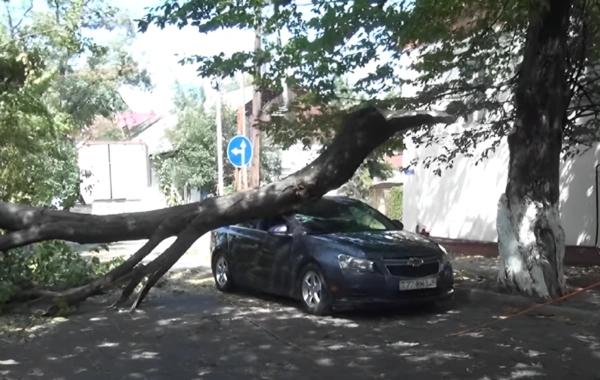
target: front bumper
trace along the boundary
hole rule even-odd
[[[407,290],[401,291],[399,285],[401,280],[413,280],[417,278],[394,276],[388,273],[363,273],[344,271],[338,268],[332,268],[332,273],[326,274],[335,306],[366,304],[372,303],[391,304],[417,304],[447,301],[453,296],[454,290],[453,270],[450,263],[444,263],[437,274],[429,276],[437,278],[437,287],[430,289]]]

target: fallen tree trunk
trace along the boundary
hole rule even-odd
[[[0,252],[45,240],[58,239],[81,243],[104,243],[128,240],[150,239],[145,245],[121,265],[104,276],[87,285],[57,294],[49,294],[54,304],[52,311],[58,307],[75,304],[105,289],[129,281],[117,305],[126,303],[137,287],[144,279],[148,280],[131,307],[137,307],[157,280],[168,271],[199,237],[216,228],[241,222],[280,214],[292,210],[295,206],[320,198],[329,191],[337,189],[350,179],[363,160],[378,146],[394,135],[420,126],[452,122],[454,118],[445,113],[426,111],[382,111],[369,107],[348,115],[340,132],[325,151],[309,165],[288,177],[257,189],[249,190],[222,197],[206,199],[200,202],[155,211],[105,216],[79,214],[0,202],[0,228],[9,232],[0,236]],[[160,242],[171,236],[177,236],[175,242],[158,257],[146,265],[138,265]]]

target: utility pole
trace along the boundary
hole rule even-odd
[[[242,135],[247,137],[247,128],[246,111],[245,104],[246,106],[245,95],[245,79],[244,72],[241,72],[241,76],[240,79],[241,83],[242,109]],[[242,187],[244,190],[248,188],[248,175],[247,166],[245,166],[241,169],[242,181]]]
[[[217,161],[217,174],[218,178],[217,185],[217,196],[224,196],[223,163],[223,144],[222,123],[221,108],[222,110],[221,99],[220,82],[219,78],[216,78],[214,87],[217,91],[216,108],[216,127]]]
[[[256,81],[260,79],[261,73],[261,63],[256,60],[254,70],[254,78],[255,78],[253,99],[252,104],[252,121],[250,130],[251,134],[250,138],[253,146],[253,155],[251,164],[250,187],[255,188],[260,185],[260,130],[258,129],[259,119],[262,107],[262,98],[259,86]],[[259,6],[255,11],[255,37],[254,50],[255,56],[258,56],[261,50],[261,46],[262,32],[261,28],[262,16],[262,10]]]
[[[287,84],[287,80],[289,69],[290,68],[286,68],[285,71],[286,75],[284,77],[281,81],[283,93],[282,94],[286,116],[288,116],[290,101],[289,97],[289,93]],[[282,50],[283,46],[281,34],[281,28],[277,32],[277,42],[278,45]],[[276,17],[279,13],[279,4],[275,3],[274,10]]]

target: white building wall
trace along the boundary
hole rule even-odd
[[[286,177],[303,168],[319,156],[320,152],[321,146],[315,145],[311,146],[310,149],[304,149],[304,144],[299,143],[292,146],[288,149],[281,152],[281,178]]]
[[[507,178],[509,153],[505,138],[492,156],[475,166],[477,155],[473,158],[459,157],[455,160],[451,169],[443,169],[441,178],[433,173],[434,167],[425,168],[422,161],[429,156],[438,156],[445,152],[443,147],[449,143],[444,141],[429,147],[415,147],[409,138],[405,138],[406,148],[403,154],[406,166],[415,159],[419,161],[413,174],[404,177],[404,201],[403,221],[407,229],[414,231],[417,226],[424,227],[433,236],[457,239],[464,239],[486,241],[497,241],[496,224],[497,205],[500,195],[504,192]],[[597,166],[600,161],[600,146],[596,144],[584,154],[561,164],[560,202],[561,218],[568,245],[594,246],[599,232],[596,208],[598,200],[598,185],[596,177]],[[459,122],[449,127],[440,126],[436,127],[436,134],[442,136],[446,133],[455,133],[473,126]],[[410,56],[403,56],[401,61],[404,69],[400,75],[404,78],[414,79],[418,74],[408,69],[417,54]],[[415,96],[421,90],[416,86],[403,85],[402,90],[403,97]],[[437,106],[440,110],[444,108],[444,104]],[[444,80],[457,73],[450,73]]]
[[[104,215],[151,210],[166,207],[166,201],[156,182],[151,180],[147,148],[145,144],[117,142],[113,144],[108,143],[85,145],[79,149],[79,169],[92,175],[88,178],[82,178],[81,191],[83,198],[87,204],[92,206],[91,213]]]
[[[232,91],[222,94],[222,104],[235,109],[244,105],[253,100],[254,89],[251,85],[245,87],[242,94],[242,89]],[[214,102],[207,102],[207,106],[214,105]]]
[[[281,151],[281,178],[284,178],[303,168],[309,164],[320,155],[320,151],[323,147],[319,145],[312,145],[309,149],[305,149],[301,142],[290,147],[289,149]],[[325,195],[338,195],[337,189],[329,192]]]
[[[415,168],[415,174],[405,178],[404,189],[404,206],[403,221],[407,229],[414,231],[418,225],[430,232],[432,236],[456,239],[464,239],[484,241],[497,241],[496,216],[498,201],[506,186],[509,153],[505,138],[494,154],[476,166],[476,158],[459,157],[454,162],[453,168],[442,170],[442,177],[434,175],[432,166],[428,170],[420,162]],[[597,193],[596,170],[600,156],[600,144],[580,156],[565,162],[561,165],[561,217],[568,245],[594,246],[597,231],[596,204]],[[420,147],[416,148],[409,142],[404,154],[407,163],[416,158],[421,161],[427,157],[442,154],[442,144],[426,148]]]

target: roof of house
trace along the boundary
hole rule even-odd
[[[401,155],[396,155],[389,157],[385,157],[385,160],[393,166],[395,167],[393,168],[402,168],[403,160],[403,156]]]
[[[149,155],[159,154],[173,150],[172,145],[166,136],[167,130],[172,129],[177,123],[177,115],[159,115],[152,113],[143,113],[123,112],[115,115],[114,119],[118,128],[128,128],[130,137],[128,141],[101,141],[87,140],[79,144],[80,146],[89,145],[107,144],[116,145],[123,145],[142,144],[147,146]]]
[[[115,118],[117,122],[117,126],[121,128],[126,128],[130,129],[143,123],[150,122],[161,117],[162,116],[152,113],[141,113],[125,112],[115,114]]]

